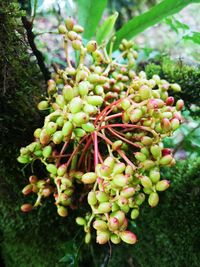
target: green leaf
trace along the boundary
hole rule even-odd
[[[170,17],[165,20],[166,24],[170,26],[170,28],[178,34],[179,33],[179,29],[180,30],[186,31],[190,29],[188,25],[183,23],[182,22],[178,20],[173,17]]]
[[[107,18],[100,27],[97,31],[96,36],[97,43],[100,44],[104,42],[104,41],[108,41],[110,38],[113,32],[114,27],[116,20],[118,16],[118,12],[115,12],[115,13]]]
[[[78,21],[80,25],[84,27],[84,32],[83,37],[87,39],[89,39],[95,35],[95,32],[98,24],[102,16],[103,12],[107,5],[107,0],[77,0],[78,10]]]
[[[183,36],[183,39],[188,41],[188,40],[193,42],[197,44],[200,44],[200,32],[193,32],[187,35]]]
[[[117,49],[119,45],[123,38],[128,39],[128,40],[132,38],[146,29],[156,24],[165,18],[172,15],[177,13],[181,10],[188,5],[192,3],[199,3],[200,1],[200,0],[165,0],[160,3],[156,5],[148,11],[132,19],[121,28],[116,34],[116,40],[114,45],[114,49]]]

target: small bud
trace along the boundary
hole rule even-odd
[[[19,156],[17,159],[18,162],[24,164],[31,162],[30,161],[30,159],[28,155],[21,155],[23,156]]]
[[[96,96],[98,95],[94,96],[87,96],[86,99],[87,103],[92,105],[95,106],[100,106],[103,102],[103,98],[100,96]]]
[[[83,102],[81,98],[80,97],[76,97],[72,99],[69,105],[69,108],[70,110],[73,114],[76,113],[80,112],[82,108],[83,104]]]
[[[141,193],[140,193],[136,196],[135,201],[138,206],[140,206],[145,200],[145,194]]]
[[[147,158],[146,158],[145,154],[144,154],[140,152],[135,152],[137,153],[134,153],[136,159],[140,161],[140,162],[144,162]]]
[[[48,134],[47,133],[45,129],[44,128],[41,132],[40,137],[40,143],[43,145],[45,145],[49,143],[51,138],[52,137]]]
[[[68,30],[72,30],[74,25],[74,22],[72,18],[67,18],[65,22],[65,24]]]
[[[126,243],[131,244],[135,244],[137,242],[137,238],[135,234],[130,231],[125,231],[121,233],[120,232],[120,236],[123,242],[124,241]]]
[[[173,131],[177,130],[179,128],[180,124],[179,120],[175,118],[174,117],[171,121],[171,127]]]
[[[81,33],[85,30],[84,29],[82,26],[78,25],[74,25],[73,27],[73,31],[75,31],[77,33]]]
[[[76,32],[72,31],[69,31],[67,34],[68,38],[72,41],[77,39],[78,36]]]
[[[157,183],[160,179],[160,174],[159,170],[158,170],[155,168],[154,168],[150,170],[149,175],[150,180],[151,178],[152,183]]]
[[[72,118],[73,122],[78,126],[82,126],[80,125],[87,123],[89,121],[89,117],[87,113],[83,112],[77,112],[79,113],[75,113]]]
[[[80,50],[82,45],[82,42],[79,40],[73,40],[72,43],[72,47],[76,50]]]
[[[85,237],[85,242],[86,244],[90,243],[91,239],[91,234],[88,232]]]
[[[151,88],[146,85],[142,85],[144,86],[141,86],[139,90],[139,94],[142,100],[145,100],[150,98],[151,96],[151,90],[152,92]]]
[[[179,111],[183,109],[184,105],[184,101],[181,99],[179,99],[176,104],[176,109]]]
[[[65,85],[62,92],[65,100],[68,101],[72,100],[74,96],[74,91],[72,87],[68,85]]]
[[[126,187],[128,188],[124,188],[121,192],[120,195],[124,197],[128,198],[132,197],[135,193],[135,189],[132,187]]]
[[[48,135],[49,134],[50,135],[56,132],[57,128],[57,124],[53,122],[49,122],[45,128],[45,129]]]
[[[125,213],[123,211],[119,210],[118,211],[112,212],[110,216],[112,219],[113,217],[118,219],[120,227],[122,225],[125,219]]]
[[[151,145],[153,141],[153,139],[151,137],[147,136],[143,136],[141,140],[142,144],[146,146]]]
[[[175,83],[170,85],[172,90],[174,90],[176,92],[180,92],[181,90],[181,88],[179,84]]]
[[[71,122],[67,121],[63,126],[62,131],[63,136],[67,136],[71,135],[71,134],[73,130],[73,124]]]
[[[32,175],[29,177],[29,182],[32,183],[37,183],[38,179],[36,176]]]
[[[63,140],[63,136],[62,131],[58,131],[54,133],[52,139],[55,144],[60,144]]]
[[[89,122],[86,123],[81,125],[81,126],[85,131],[90,133],[94,131],[95,129],[94,124]]]
[[[42,153],[44,157],[44,158],[48,158],[51,154],[52,152],[52,148],[50,145],[45,147],[44,148],[42,152]]]
[[[123,143],[121,140],[116,140],[118,141],[113,142],[112,147],[113,150],[115,151],[121,148]]]
[[[152,145],[150,148],[151,153],[156,160],[158,158],[161,157],[162,153],[161,152],[161,148],[157,145]]]

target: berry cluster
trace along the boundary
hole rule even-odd
[[[76,219],[77,224],[82,225],[86,233],[85,242],[90,242],[92,225],[97,232],[97,243],[103,244],[111,240],[115,245],[123,241],[133,245],[136,241],[136,235],[128,230],[128,218],[134,220],[138,217],[141,205],[147,197],[150,206],[155,207],[159,201],[158,192],[166,190],[169,186],[169,181],[160,179],[160,167],[165,166],[173,166],[175,162],[170,149],[163,147],[162,139],[171,135],[179,126],[182,119],[180,112],[184,104],[182,100],[178,100],[174,106],[174,98],[168,95],[169,90],[180,91],[180,85],[172,84],[156,75],[148,80],[144,71],[137,74],[134,70],[137,53],[134,49],[132,41],[123,40],[120,45],[118,57],[113,58],[112,49],[114,38],[110,45],[109,54],[104,45],[98,46],[94,40],[84,44],[80,35],[83,31],[82,27],[76,24],[69,17],[64,25],[59,26],[59,33],[63,35],[67,66],[65,70],[57,68],[48,84],[48,97],[37,105],[40,110],[49,110],[49,115],[45,117],[44,126],[35,130],[34,135],[34,142],[20,149],[19,163],[27,164],[38,160],[46,167],[46,177],[40,179],[34,175],[29,177],[29,183],[22,191],[25,196],[33,192],[38,195],[35,204],[22,204],[21,211],[28,212],[40,204],[43,198],[53,195],[58,214],[63,217],[68,216],[68,207],[75,208],[82,204],[85,198],[90,206],[85,217],[80,217]],[[74,54],[77,62],[73,62],[69,57],[69,52]]]

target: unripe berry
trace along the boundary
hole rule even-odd
[[[21,211],[26,212],[30,212],[33,208],[34,207],[30,204],[23,204],[21,207]]]
[[[76,219],[76,223],[81,226],[84,226],[86,223],[85,219],[81,217],[77,217]]]
[[[183,109],[184,105],[184,101],[181,99],[179,99],[176,104],[176,109],[179,111]]]
[[[157,205],[159,201],[159,197],[157,193],[155,192],[154,192],[150,194],[148,200],[149,205],[152,207],[158,206]]]
[[[95,220],[93,224],[94,229],[104,231],[102,230],[107,230],[108,227],[106,222],[101,220]]]
[[[68,38],[72,41],[77,39],[78,36],[76,32],[72,31],[69,31],[67,34]]]
[[[30,194],[32,191],[32,186],[33,188],[32,184],[29,184],[25,186],[22,191],[23,194],[26,195]]]
[[[67,136],[71,135],[71,134],[73,130],[73,124],[71,122],[67,121],[63,126],[62,131],[63,136]]]
[[[72,100],[74,96],[74,91],[72,87],[68,85],[65,85],[62,92],[65,100],[68,101]]]
[[[30,157],[27,155],[21,155],[23,156],[19,156],[17,159],[18,162],[24,164],[28,163],[29,161],[30,163]]]
[[[77,70],[76,78],[76,82],[79,83],[81,81],[85,80],[88,76],[88,72],[84,70],[79,70],[78,72]]]
[[[113,217],[111,219],[110,217],[108,224],[109,230],[114,231],[116,231],[119,227],[119,222],[117,218]]]
[[[111,156],[107,157],[104,161],[104,165],[108,166],[108,168],[109,166],[112,171],[113,168],[115,163],[115,159],[112,157]]]
[[[136,159],[140,161],[140,162],[144,162],[147,158],[146,158],[145,154],[144,154],[140,152],[135,152],[137,153],[134,153]]]
[[[94,205],[97,203],[96,193],[94,191],[90,191],[88,194],[87,200],[88,200],[89,205],[93,206]]]
[[[160,179],[160,174],[159,170],[158,170],[155,168],[154,168],[150,170],[149,175],[150,178],[153,183],[157,183]]]
[[[124,188],[121,192],[120,195],[124,197],[128,198],[132,197],[135,193],[135,189],[132,187],[126,187],[128,188]]]
[[[85,237],[85,242],[86,244],[90,243],[91,239],[91,234],[88,232]]]
[[[63,136],[62,131],[58,131],[54,133],[52,139],[55,144],[60,144],[62,142],[63,138]]]
[[[42,152],[43,156],[45,157],[43,158],[47,158],[51,155],[52,151],[52,147],[51,146],[48,146],[44,147],[44,148]]]
[[[124,172],[126,168],[126,165],[124,163],[120,162],[118,163],[117,163],[114,165],[112,173],[115,174],[120,174]]]
[[[87,103],[94,106],[98,106],[102,104],[103,102],[103,98],[100,96],[96,96],[98,95],[94,96],[87,96],[86,99]]]
[[[173,131],[177,130],[179,128],[180,124],[179,120],[175,118],[171,120],[171,127]]]
[[[132,123],[136,123],[137,122],[141,119],[143,114],[141,110],[139,109],[134,109],[130,114],[130,119]]]
[[[97,107],[94,106],[89,104],[85,104],[83,108],[83,111],[89,115],[92,115],[97,113]]]
[[[139,209],[133,209],[131,212],[131,219],[135,220],[139,215]]]
[[[121,108],[122,106],[123,110],[127,110],[131,105],[130,100],[126,98],[124,99],[123,99],[121,103]]]
[[[143,161],[141,165],[144,170],[146,170],[152,168],[154,165],[155,164],[154,161],[150,160],[145,160],[144,163]]]
[[[39,128],[37,128],[34,132],[34,136],[35,138],[39,138],[42,130]]]
[[[50,135],[56,132],[57,128],[57,124],[53,122],[50,122],[46,125],[45,129],[48,135],[49,134]]]
[[[171,130],[171,124],[168,118],[163,118],[161,124],[164,131],[167,132]]]
[[[136,196],[135,201],[138,206],[139,206],[143,203],[145,199],[145,195],[142,193],[140,193]]]
[[[137,238],[135,234],[130,231],[125,231],[121,233],[120,232],[120,236],[123,242],[124,241],[126,243],[131,244],[135,244],[137,242]]]
[[[53,164],[49,163],[51,164],[47,164],[46,168],[48,172],[49,172],[55,175],[57,174],[57,167]]]
[[[113,150],[115,151],[121,148],[123,143],[121,140],[116,140],[118,141],[113,142],[112,147]]]
[[[87,123],[89,121],[89,117],[88,114],[87,114],[83,112],[77,112],[79,113],[75,113],[72,118],[73,122],[78,126],[82,126],[80,125]]]
[[[65,174],[67,169],[66,164],[62,164],[62,165],[58,167],[57,172],[58,176],[62,176],[61,177]]]
[[[147,136],[143,136],[141,139],[142,144],[146,146],[151,145],[153,141],[153,139],[151,137]]]
[[[93,59],[94,59],[97,64],[101,64],[102,63],[104,59],[103,55],[99,50],[95,50],[92,54]]]
[[[157,145],[152,145],[150,148],[151,153],[156,160],[158,158],[161,157],[162,153],[161,152],[161,148]]]
[[[151,88],[146,85],[142,85],[144,86],[141,86],[139,90],[139,94],[142,100],[145,100],[150,98],[151,96]]]
[[[161,165],[166,165],[170,164],[173,158],[171,155],[165,155],[167,156],[163,156],[160,160],[159,162],[160,164]]]
[[[73,40],[72,43],[72,47],[76,50],[80,50],[82,45],[82,42],[79,40]]]
[[[116,186],[120,187],[124,187],[126,184],[127,186],[128,180],[127,176],[126,176],[122,174],[116,174],[113,178],[113,182]]]
[[[94,131],[95,129],[94,124],[89,122],[86,123],[81,125],[81,126],[85,131],[90,133]]]
[[[151,188],[152,186],[152,182],[149,177],[145,176],[142,176],[140,179],[141,183],[144,188]]]
[[[84,96],[88,94],[90,87],[90,83],[87,81],[83,81],[79,83],[78,89],[81,96]]]
[[[74,20],[71,18],[67,18],[65,22],[65,24],[68,30],[72,30],[74,25]]]
[[[176,92],[180,92],[181,90],[181,88],[179,84],[175,83],[170,85],[172,90],[174,90]]]
[[[78,25],[74,25],[73,27],[73,31],[75,31],[77,33],[81,33],[85,30],[84,29],[82,26]]]
[[[166,191],[164,190],[168,189],[169,185],[170,187],[170,182],[167,180],[163,180],[159,181],[156,185],[156,190],[159,191]]]
[[[86,46],[88,52],[92,53],[93,52],[97,49],[97,45],[96,41],[91,40],[91,41],[88,42]]]
[[[66,217],[68,215],[68,211],[66,207],[60,206],[58,206],[57,209],[58,214],[62,217]]]
[[[48,101],[41,101],[38,105],[38,109],[41,110],[46,110],[49,106],[49,105]]]
[[[167,148],[163,148],[165,149],[162,149],[162,156],[168,155],[172,153],[171,149]]]
[[[108,196],[105,192],[101,191],[97,191],[96,193],[96,197],[97,199],[100,203],[109,201],[109,194]]]
[[[93,172],[87,172],[89,173],[85,173],[82,177],[82,182],[85,184],[90,184],[95,182],[97,177],[95,173]]]
[[[119,211],[112,212],[110,216],[112,218],[117,218],[119,222],[120,227],[123,223],[125,219],[125,213],[123,211],[117,210]]]
[[[60,34],[65,34],[67,31],[66,27],[63,25],[59,25],[58,30]]]
[[[112,234],[110,237],[111,242],[114,244],[119,244],[121,242],[121,238],[115,234]]]
[[[40,143],[43,145],[45,145],[49,143],[50,141],[51,136],[48,134],[47,135],[46,129],[43,129],[40,134]]]
[[[111,211],[111,204],[108,202],[103,202],[101,203],[100,203],[97,210],[98,210],[98,213],[106,213]]]
[[[97,242],[99,244],[104,244],[108,242],[110,237],[110,235],[108,231],[97,231],[96,243]]]
[[[83,104],[83,102],[81,98],[80,97],[76,97],[72,99],[69,105],[69,108],[70,110],[73,114],[76,113],[80,112],[82,108]]]
[[[38,179],[35,175],[31,175],[29,178],[29,182],[33,184],[33,183],[37,183]]]

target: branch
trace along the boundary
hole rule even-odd
[[[32,30],[33,25],[32,24],[27,18],[28,17],[24,17],[26,16],[22,17],[22,22],[25,29],[26,29],[28,41],[31,48],[38,62],[39,67],[46,81],[48,81],[50,78],[50,73],[47,68],[44,62],[44,58],[42,53],[38,50],[34,41],[35,40],[35,36]]]

